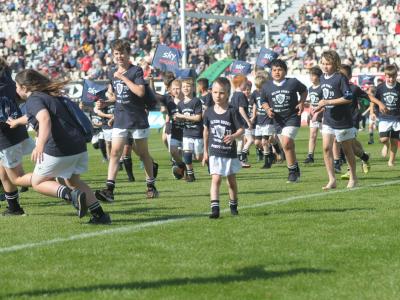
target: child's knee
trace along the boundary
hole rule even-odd
[[[187,151],[186,150],[183,154],[184,163],[187,165],[193,164],[192,163],[193,159],[192,156],[192,152]]]

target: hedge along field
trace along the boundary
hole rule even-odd
[[[78,219],[72,207],[63,204],[57,199],[41,196],[31,190],[21,195],[21,202],[28,215],[24,217],[0,218],[1,233],[0,246],[0,299],[41,299],[45,297],[55,299],[295,299],[398,299],[400,294],[399,216],[398,187],[400,183],[398,167],[388,168],[385,160],[380,157],[380,145],[367,145],[366,150],[371,153],[372,167],[370,174],[359,173],[359,187],[352,190],[345,190],[346,182],[338,180],[338,188],[331,192],[323,192],[321,188],[327,180],[321,152],[321,140],[317,144],[316,163],[310,167],[301,165],[307,153],[308,130],[303,128],[295,142],[302,173],[301,182],[297,184],[286,184],[287,170],[285,164],[276,164],[269,170],[260,170],[261,164],[256,162],[253,147],[250,156],[251,168],[242,170],[238,175],[239,193],[239,217],[230,217],[226,184],[222,185],[221,203],[222,217],[217,220],[208,220],[210,179],[205,168],[195,163],[196,182],[190,183],[173,179],[168,155],[156,130],[151,133],[150,149],[160,168],[157,186],[160,192],[160,199],[145,199],[144,175],[137,158],[133,157],[136,182],[128,182],[124,171],[118,174],[115,203],[102,205],[111,215],[114,224],[107,226],[92,226],[85,224],[89,218]],[[100,154],[90,147],[90,171],[83,176],[94,189],[103,187],[106,177],[107,164],[102,163]],[[366,145],[367,133],[361,131],[358,138]],[[26,170],[33,170],[27,158]],[[362,170],[358,161],[357,170]]]

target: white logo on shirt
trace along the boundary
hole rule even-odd
[[[118,95],[121,95],[123,91],[124,87],[124,85],[120,83],[117,83],[116,88]]]
[[[224,137],[225,133],[225,128],[226,130],[225,126],[219,125],[215,125],[213,129],[214,129],[214,133],[213,133],[218,139],[222,139]]]
[[[328,99],[329,95],[329,91],[330,93],[329,89],[325,88],[322,89],[323,93],[324,99]]]
[[[285,102],[286,96],[282,94],[278,94],[277,96],[276,94],[276,100],[279,104],[283,104]]]

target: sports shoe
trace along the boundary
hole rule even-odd
[[[147,198],[151,199],[152,198],[158,198],[159,194],[159,193],[156,188],[155,186],[151,186],[153,187],[148,187],[146,193]]]
[[[95,225],[106,225],[111,224],[111,219],[109,215],[110,214],[104,213],[103,215],[99,217],[93,216],[92,217],[89,221],[88,224]]]
[[[217,209],[212,209],[212,211],[210,215],[209,216],[210,219],[216,219],[220,217],[220,212],[219,208]]]
[[[157,163],[153,161],[153,177],[156,178],[157,178],[159,166],[158,163]]]
[[[2,212],[2,216],[4,217],[15,216],[26,216],[26,215],[23,209],[21,208],[20,208],[16,210],[10,210],[10,209],[8,206],[6,210]]]
[[[133,174],[132,176],[128,176],[128,181],[131,182],[135,182],[135,178]]]
[[[296,171],[290,171],[288,177],[287,183],[295,183],[299,182],[300,179]]]
[[[344,180],[349,180],[350,178],[350,173],[348,170],[345,174],[341,175],[341,179]]]
[[[95,191],[95,195],[98,200],[111,203],[114,202],[114,196],[113,192],[107,189],[102,189],[104,190],[97,190]]]
[[[336,174],[341,174],[341,167],[340,163],[334,163],[334,170]]]
[[[192,182],[196,181],[196,179],[194,175],[195,174],[188,174],[186,177],[186,182]]]
[[[368,143],[370,145],[374,144],[374,140],[369,140]]]
[[[310,156],[306,156],[308,157],[304,160],[304,164],[309,164],[314,163],[314,158]]]
[[[362,171],[365,173],[363,174],[368,174],[370,170],[371,166],[369,160],[368,161],[364,162],[366,161],[362,161],[361,163]]]
[[[81,218],[85,216],[87,214],[88,210],[87,206],[86,205],[86,194],[83,192],[77,189],[75,189],[70,193],[71,195],[71,201],[74,207],[77,209],[79,218]]]
[[[241,161],[241,164],[242,168],[249,168],[252,166],[244,161]]]
[[[237,205],[230,205],[230,209],[231,215],[235,216],[239,214],[237,209]]]
[[[272,167],[271,163],[268,161],[267,160],[261,168],[262,169],[268,169]]]

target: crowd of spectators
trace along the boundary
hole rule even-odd
[[[400,6],[397,0],[350,0],[346,1],[336,0],[315,0],[309,2],[300,9],[298,16],[289,18],[285,23],[274,50],[287,59],[292,73],[302,73],[307,69],[316,64],[322,52],[327,49],[335,49],[346,63],[354,66],[354,73],[374,73],[381,72],[385,64],[394,63],[400,67],[400,58],[398,49],[400,48]]]
[[[95,79],[105,78],[108,68],[112,63],[110,47],[113,40],[119,38],[131,40],[133,58],[144,67],[146,77],[150,72],[151,57],[158,43],[181,49],[181,36],[179,20],[179,0],[143,1],[132,0],[126,1],[26,0],[14,1],[0,0],[0,56],[5,57],[15,72],[25,68],[35,68],[54,77],[67,77],[72,80],[84,78]],[[208,65],[216,60],[216,54],[223,53],[238,59],[247,60],[249,45],[254,44],[257,38],[261,38],[261,27],[253,24],[245,24],[240,22],[198,19],[187,19],[186,28],[188,46],[187,57],[189,65],[199,73]],[[242,0],[234,1],[219,1],[215,0],[189,1],[185,2],[187,11],[253,18],[263,18],[263,1]],[[269,1],[269,13],[275,17],[290,0]]]

